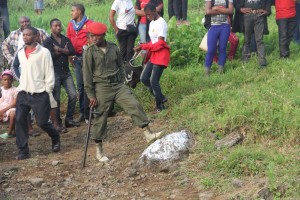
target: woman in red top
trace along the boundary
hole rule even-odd
[[[145,6],[144,11],[147,17],[151,22],[149,28],[149,34],[151,41],[146,44],[141,44],[135,48],[136,51],[143,50],[147,50],[150,54],[150,60],[147,64],[142,73],[140,79],[142,83],[146,86],[155,97],[156,105],[156,111],[160,112],[165,108],[164,104],[167,100],[165,96],[162,93],[161,88],[159,82],[164,69],[166,68],[170,60],[170,51],[169,47],[166,42],[167,32],[167,23],[162,17],[161,18],[156,10],[156,6],[150,3]]]

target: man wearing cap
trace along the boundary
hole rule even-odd
[[[18,57],[21,67],[20,83],[17,89],[19,92],[17,97],[16,110],[16,141],[19,151],[17,159],[21,160],[30,158],[28,143],[28,135],[27,116],[31,108],[34,112],[37,120],[37,125],[47,133],[52,138],[52,151],[57,153],[60,149],[60,136],[58,132],[48,120],[50,115],[50,96],[53,90],[55,79],[52,58],[49,51],[36,42],[36,38],[38,37],[38,30],[32,27],[26,27],[23,31],[23,39],[25,43],[25,47],[18,52]]]
[[[89,100],[89,106],[94,107],[97,112],[100,113],[95,116],[91,134],[92,132],[92,139],[94,139],[96,143],[96,157],[100,162],[104,161],[108,161],[108,158],[104,155],[102,147],[102,142],[107,136],[107,119],[110,106],[115,102],[121,106],[132,118],[135,124],[141,128],[145,128],[144,133],[148,141],[155,139],[163,132],[156,133],[152,133],[148,125],[149,121],[142,107],[133,95],[129,88],[124,83],[124,71],[122,59],[120,52],[116,44],[105,40],[105,36],[107,29],[107,25],[97,22],[93,22],[88,28],[93,45],[89,46],[85,51],[83,59],[83,77],[85,89]]]

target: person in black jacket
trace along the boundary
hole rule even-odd
[[[242,54],[242,61],[247,62],[250,58],[250,48],[251,36],[254,32],[257,48],[257,52],[259,60],[259,65],[264,68],[267,64],[265,56],[265,49],[263,41],[263,34],[269,34],[267,23],[267,17],[271,12],[271,0],[234,0],[235,13],[234,18],[233,27],[232,32],[243,32],[245,36],[243,49]]]
[[[69,56],[75,55],[75,51],[73,46],[71,42],[68,38],[61,34],[62,29],[60,20],[55,18],[50,21],[51,32],[51,36],[46,39],[43,44],[45,48],[46,48],[50,51],[52,58],[54,67],[55,79],[55,83],[53,91],[53,95],[55,100],[57,101],[56,118],[59,124],[56,128],[61,132],[67,131],[63,127],[61,122],[60,111],[60,96],[61,86],[65,87],[68,97],[68,104],[66,116],[65,121],[65,126],[70,127],[79,126],[80,124],[79,122],[75,122],[73,119],[77,98],[77,95],[73,79],[69,69],[68,55]]]

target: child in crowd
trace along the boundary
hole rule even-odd
[[[9,121],[9,125],[8,130],[7,132],[0,135],[0,137],[4,139],[11,138],[15,136],[14,130],[15,122],[15,108],[16,104],[17,92],[16,87],[12,86],[13,80],[13,75],[11,71],[7,69],[3,71],[1,77],[1,81],[2,85],[1,90],[2,95],[0,99],[0,120],[1,122],[5,122]]]

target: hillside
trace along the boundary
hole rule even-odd
[[[89,199],[102,192],[113,195],[100,196],[104,199],[165,199],[169,198],[180,199],[204,199],[203,193],[206,199],[267,199],[268,193],[270,199],[300,199],[300,167],[299,127],[300,117],[299,46],[293,42],[291,46],[291,55],[289,59],[279,59],[278,38],[278,31],[273,13],[268,19],[270,34],[264,37],[268,66],[264,69],[258,68],[256,55],[252,56],[250,62],[246,64],[241,63],[241,50],[243,42],[243,35],[239,35],[240,43],[236,60],[225,63],[226,72],[222,75],[214,73],[209,77],[205,77],[203,64],[205,54],[197,48],[206,30],[200,23],[203,13],[203,1],[190,0],[188,16],[191,23],[190,27],[183,26],[176,29],[174,19],[169,20],[169,34],[168,41],[172,50],[172,63],[161,78],[162,88],[169,100],[167,110],[159,114],[154,115],[150,113],[154,108],[152,97],[145,90],[141,84],[133,91],[159,127],[162,123],[166,132],[188,129],[197,136],[197,145],[188,159],[180,164],[178,169],[169,173],[161,172],[147,172],[139,174],[151,177],[146,180],[123,180],[118,184],[119,179],[126,177],[121,171],[136,159],[146,145],[138,134],[138,129],[131,127],[123,127],[119,119],[128,119],[123,115],[110,119],[111,127],[118,126],[120,130],[111,132],[113,136],[108,141],[109,154],[116,159],[108,166],[99,166],[95,161],[90,161],[87,169],[81,174],[78,167],[82,146],[81,138],[84,134],[84,126],[80,131],[74,130],[63,137],[66,143],[63,152],[57,155],[52,154],[38,146],[39,141],[44,142],[48,141],[46,137],[34,138],[32,144],[36,157],[26,162],[17,162],[13,160],[14,153],[13,141],[9,141],[0,147],[4,155],[1,161],[1,171],[13,166],[19,169],[9,177],[9,183],[0,191],[12,187],[18,188],[7,193],[8,196],[17,197],[15,191],[22,192],[32,198],[38,198],[39,191],[46,190],[42,188],[35,191],[33,187],[26,186],[27,181],[32,175],[43,176],[47,184],[49,179],[51,188],[49,194],[54,194],[70,175],[81,177],[78,185],[71,176],[72,183],[62,188],[70,193],[59,192],[64,198],[69,195],[74,199],[73,193],[80,199],[85,198],[82,192],[86,190]],[[56,17],[61,18],[65,26],[69,20],[70,10],[68,6],[47,7],[43,16],[35,16],[29,5],[22,6],[14,4],[10,0],[11,6],[19,12],[11,12],[11,30],[17,29],[17,17],[25,14],[31,17],[33,26],[44,28],[49,31],[48,23],[51,18]],[[108,24],[108,14],[111,1],[86,6],[89,17],[97,21],[101,21]],[[242,143],[231,148],[218,150],[215,147],[215,141],[221,139],[232,133],[240,133],[245,137]],[[124,145],[125,134],[136,135],[139,139],[139,146],[135,148],[129,146],[135,144],[128,141],[128,147],[117,151],[113,146]],[[88,182],[96,180],[96,185],[106,185],[97,193],[93,183]],[[107,38],[115,42],[115,38],[110,28]],[[50,165],[53,160],[62,160],[62,164],[57,166]],[[128,186],[129,182],[138,185],[135,189]],[[160,193],[158,188],[152,191],[150,187],[156,187],[157,183],[161,188]],[[113,173],[111,177],[104,176],[104,172]],[[259,196],[259,191],[263,191],[266,196]],[[217,66],[213,65],[213,71],[217,71]],[[109,185],[114,187],[111,194]],[[135,152],[126,157],[127,152]],[[118,188],[125,190],[117,193]],[[56,185],[56,179],[62,180]],[[57,195],[49,198],[56,199]],[[48,172],[52,175],[46,176]]]

